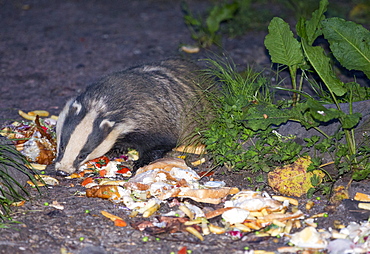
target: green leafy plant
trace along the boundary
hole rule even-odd
[[[34,183],[36,183],[35,176],[33,175],[37,173],[25,166],[30,164],[29,163],[20,152],[17,151],[14,146],[13,146],[8,143],[0,144],[0,207],[3,209],[0,209],[0,219],[4,220],[9,218],[10,205],[14,202],[26,199],[30,194],[25,187],[21,184],[17,178],[19,175],[25,176],[29,179]]]
[[[356,156],[357,151],[354,136],[354,127],[359,121],[362,116],[358,113],[353,113],[352,103],[353,101],[353,87],[345,85],[335,74],[332,68],[331,59],[320,46],[314,46],[315,39],[322,35],[329,43],[333,55],[340,64],[350,70],[354,69],[362,71],[369,77],[370,73],[370,32],[358,24],[338,18],[325,18],[324,14],[327,10],[328,0],[321,0],[319,9],[312,13],[312,17],[309,21],[301,17],[296,27],[298,38],[295,38],[287,23],[280,18],[274,17],[269,26],[269,33],[265,39],[265,45],[269,52],[273,62],[288,66],[292,83],[292,91],[294,91],[293,102],[294,107],[297,103],[299,98],[296,94],[302,94],[302,86],[297,87],[297,70],[300,69],[303,73],[309,68],[314,71],[319,76],[329,95],[327,98],[336,105],[336,109],[327,109],[320,102],[310,99],[298,108],[302,114],[294,114],[297,118],[292,120],[298,121],[307,128],[313,127],[317,128],[319,123],[323,123],[336,119],[340,121],[346,140],[346,146],[338,150],[343,151],[337,155],[345,156],[350,165],[354,165],[354,169],[358,168],[358,164]],[[348,99],[350,109],[348,114],[344,113],[341,108],[339,102],[345,95]],[[301,74],[300,84],[304,81]],[[304,121],[308,117],[312,121]],[[316,126],[311,123],[317,122]]]
[[[226,3],[214,5],[210,11],[204,22],[201,17],[197,17],[192,13],[187,5],[183,2],[182,8],[184,12],[184,18],[185,22],[192,34],[192,38],[198,42],[200,47],[207,47],[215,43],[217,44],[220,38],[217,33],[220,29],[220,25],[222,22],[233,18],[234,14],[238,7],[239,6],[235,3]]]
[[[265,0],[236,0],[228,1],[215,1],[212,7],[203,15],[194,15],[186,3],[181,4],[184,14],[184,20],[191,32],[192,38],[198,42],[199,46],[203,47],[207,47],[211,45],[220,43],[221,34],[233,37],[245,34],[247,31],[264,29],[265,25],[270,21],[274,11],[273,9],[278,9],[282,16],[289,17],[293,17],[298,21],[300,18],[307,19],[311,14],[319,0],[308,0],[304,1],[298,0],[277,0],[272,2]],[[366,16],[370,9],[368,5],[364,4],[359,4],[354,1],[350,1],[345,3],[340,3],[332,8],[331,14],[335,13],[341,17],[345,17],[346,13],[345,8],[353,8],[350,13],[350,17],[367,23],[368,19],[361,18],[362,15]],[[275,8],[270,8],[272,4]],[[223,25],[221,30],[221,23]]]
[[[265,29],[266,24],[270,21],[273,16],[269,7],[271,5],[271,1],[263,0],[254,1],[252,0],[234,0],[233,3],[235,3],[238,7],[232,18],[227,21],[223,30],[227,35],[233,37],[242,35],[249,31],[254,30],[254,31],[259,30]],[[276,4],[280,4],[277,1]]]
[[[304,1],[298,0],[280,0],[279,2],[284,6],[285,6],[293,12],[295,18],[298,19],[301,17],[308,18],[315,9],[314,9],[316,4],[320,1],[318,0],[308,0]]]
[[[198,43],[200,47],[208,47],[214,44],[220,45],[221,34],[227,34],[230,36],[236,36],[244,34],[247,31],[251,29],[258,29],[262,28],[262,25],[268,22],[272,16],[266,6],[269,1],[238,0],[218,2],[212,6],[208,12],[204,15],[205,17],[199,15],[195,16],[186,3],[182,3],[182,9],[184,13],[184,20],[190,31],[193,39]],[[226,23],[222,30],[221,28],[221,24]],[[253,3],[258,4],[258,6],[253,6]]]
[[[296,36],[282,18],[273,18],[269,26],[269,33],[265,39],[265,45],[271,56],[272,62],[287,66],[293,88],[285,90],[293,93],[292,106],[274,102],[274,96],[270,93],[271,85],[260,73],[255,73],[250,69],[246,71],[244,76],[236,72],[232,64],[209,60],[213,68],[208,72],[222,83],[219,89],[208,93],[207,97],[213,107],[215,117],[206,130],[201,133],[208,151],[216,165],[223,165],[235,170],[248,169],[254,172],[260,171],[267,172],[277,165],[293,162],[298,157],[304,155],[304,151],[311,149],[319,156],[325,153],[330,155],[338,170],[333,179],[327,171],[329,181],[351,171],[353,179],[360,180],[369,176],[370,145],[366,138],[363,144],[356,144],[354,133],[354,129],[361,118],[361,114],[353,112],[352,103],[356,100],[369,99],[368,89],[354,82],[344,84],[336,75],[333,69],[333,58],[348,69],[360,70],[369,76],[369,64],[370,43],[369,32],[357,24],[337,18],[326,18],[324,14],[328,5],[328,0],[322,0],[319,7],[309,20],[302,18],[297,22]],[[293,141],[294,137],[283,137],[273,129],[288,121],[298,122],[307,129],[313,128],[321,135],[305,138],[306,145],[299,145]],[[331,121],[339,121],[340,129],[333,134],[327,134],[319,127]],[[331,52],[326,52],[323,47],[314,45],[318,36],[323,36],[329,43]],[[317,179],[312,179],[315,189],[310,190],[311,195],[317,188],[329,192],[329,187],[320,183]],[[303,92],[304,83],[311,84],[317,94],[313,96]],[[314,157],[312,167],[320,168],[321,159]],[[360,38],[350,38],[350,31],[357,30]],[[344,112],[340,103],[347,102],[350,110]],[[309,73],[316,73],[320,81],[310,78]],[[335,105],[327,108],[327,103]]]
[[[222,86],[215,91],[209,91],[206,95],[211,104],[215,116],[209,127],[201,132],[208,151],[212,156],[213,161],[217,165],[222,165],[234,170],[246,169],[250,169],[254,172],[261,170],[265,172],[269,171],[273,165],[283,162],[291,162],[296,158],[302,148],[291,140],[275,133],[272,128],[266,128],[271,124],[270,120],[275,124],[274,117],[264,117],[262,113],[258,113],[259,109],[269,109],[270,111],[263,111],[270,114],[271,110],[281,112],[272,103],[273,96],[270,92],[268,82],[260,73],[256,73],[251,69],[246,70],[243,75],[235,71],[235,67],[230,63],[223,63],[220,61],[208,60],[212,67],[209,70],[209,74],[222,82]],[[279,123],[286,121],[290,117],[284,116],[278,116],[275,112],[276,118]],[[266,121],[259,121],[260,117],[270,123],[265,126]]]

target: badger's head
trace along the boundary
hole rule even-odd
[[[87,104],[78,98],[68,101],[66,105],[60,114],[58,119],[56,128],[57,140],[57,156],[55,162],[55,168],[60,175],[67,175],[73,173],[83,164],[88,161],[104,155],[113,147],[116,142],[118,137],[124,132],[122,124],[116,123],[116,121],[110,119],[107,113],[107,105],[100,101],[91,101]]]

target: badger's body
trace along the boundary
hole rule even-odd
[[[109,153],[118,155],[130,148],[136,149],[139,153],[139,160],[135,163],[135,168],[142,166],[160,157],[177,145],[179,140],[191,132],[194,126],[194,113],[204,109],[201,96],[201,90],[199,86],[199,73],[195,65],[183,60],[168,60],[157,63],[139,66],[111,74],[88,87],[85,92],[68,102],[60,114],[56,127],[57,139],[57,157],[55,161],[56,170],[61,174],[71,174],[80,166],[87,161]]]

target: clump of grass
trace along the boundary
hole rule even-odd
[[[29,179],[35,183],[35,178],[34,176],[35,172],[27,167],[29,163],[21,153],[15,149],[15,147],[6,138],[0,139],[0,219],[4,220],[9,219],[10,205],[14,202],[25,200],[31,195],[27,190],[22,183],[25,179]]]
[[[295,157],[302,150],[297,146],[293,146],[291,141],[283,140],[272,132],[272,128],[260,128],[254,129],[247,127],[244,121],[250,117],[251,109],[255,109],[262,106],[272,105],[273,95],[270,91],[270,86],[264,76],[260,73],[256,72],[249,68],[240,73],[236,71],[236,67],[232,62],[224,61],[218,59],[217,61],[208,59],[207,61],[211,67],[207,70],[207,74],[215,78],[221,85],[211,90],[205,91],[205,95],[210,104],[210,110],[214,116],[207,126],[200,132],[202,136],[202,141],[206,146],[207,151],[216,166],[224,166],[233,170],[247,169],[269,171],[271,166],[277,162],[288,161]]]

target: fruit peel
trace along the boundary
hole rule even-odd
[[[322,179],[326,175],[320,170],[315,170],[311,172],[307,172],[307,168],[311,163],[311,159],[309,156],[305,156],[298,159],[293,163],[282,167],[278,167],[268,174],[268,183],[270,187],[282,194],[290,196],[294,196],[299,197],[307,193],[308,190],[313,187],[311,183],[311,178],[315,175]]]

